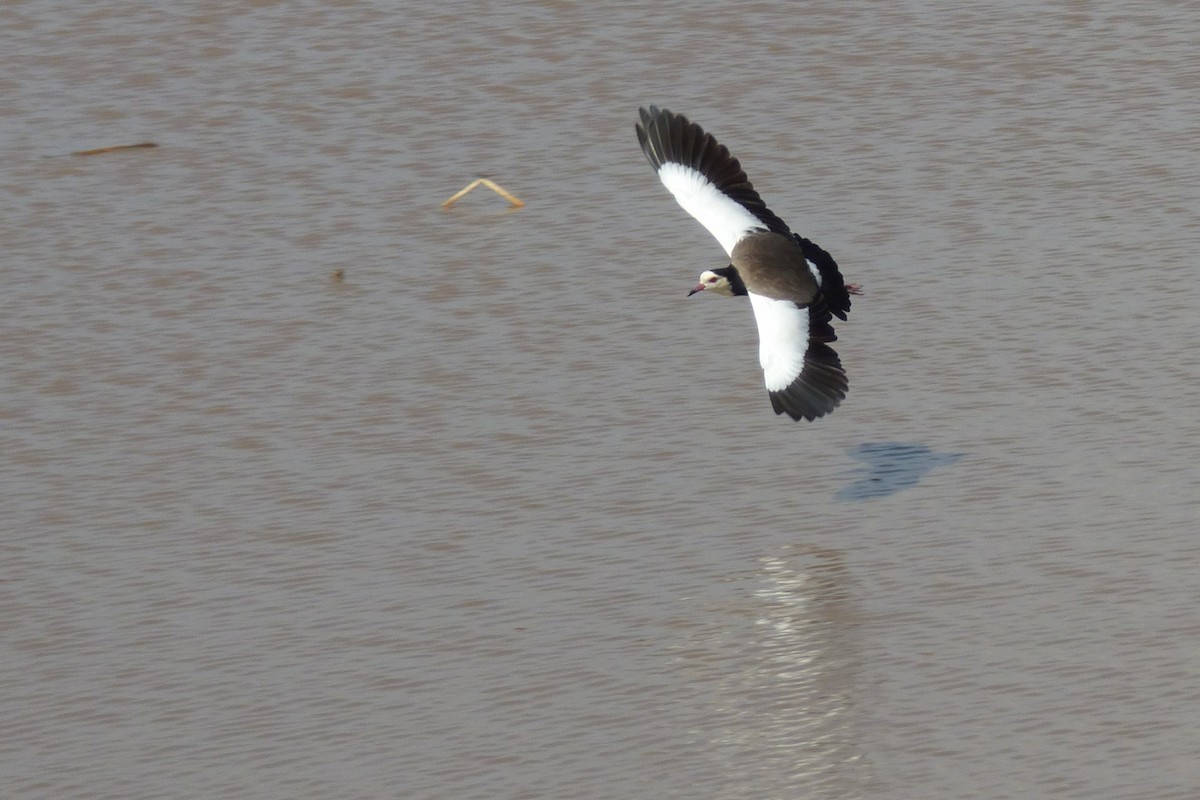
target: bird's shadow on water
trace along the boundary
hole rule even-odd
[[[963,457],[963,453],[938,453],[923,445],[913,443],[891,442],[861,444],[848,450],[850,457],[867,464],[853,471],[861,476],[858,480],[838,491],[834,498],[840,502],[855,502],[888,496],[917,485],[926,474],[939,467],[952,465]]]

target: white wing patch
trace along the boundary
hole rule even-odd
[[[749,292],[758,328],[760,341],[760,363],[763,370],[766,387],[769,391],[782,391],[794,382],[804,368],[804,358],[808,348],[809,332],[809,310],[798,306],[790,300],[776,300]]]
[[[712,233],[727,253],[731,254],[735,244],[750,230],[767,227],[747,209],[723,193],[700,172],[692,168],[673,162],[663,163],[658,172],[661,181],[684,209]]]

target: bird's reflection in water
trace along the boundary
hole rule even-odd
[[[759,585],[747,599],[750,613],[737,620],[726,619],[714,643],[719,649],[704,663],[709,711],[715,715],[701,743],[711,756],[714,775],[721,791],[711,796],[778,798],[851,798],[863,796],[869,775],[856,727],[857,626],[849,592],[847,572],[840,551],[797,545],[760,560]]]
[[[963,457],[962,453],[938,453],[923,445],[912,443],[883,442],[863,444],[849,450],[849,456],[868,465],[855,471],[863,477],[836,493],[836,499],[843,502],[858,501],[887,496],[917,485],[923,477],[937,467],[952,465]]]

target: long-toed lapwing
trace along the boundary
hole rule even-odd
[[[837,339],[831,323],[833,314],[844,320],[851,306],[849,295],[860,291],[856,285],[846,285],[833,257],[814,243],[794,232],[763,203],[738,162],[714,137],[682,115],[652,106],[640,109],[640,121],[636,126],[638,141],[661,180],[683,208],[713,234],[730,258],[730,266],[704,272],[693,292],[708,290],[727,295],[748,295],[754,311],[760,338],[760,362],[773,408],[777,414],[786,413],[794,419],[813,420],[830,412],[842,402],[849,384],[837,353],[828,345]]]

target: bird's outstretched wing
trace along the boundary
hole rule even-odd
[[[651,106],[639,109],[640,121],[636,126],[639,143],[661,180],[682,207],[712,233],[728,254],[742,237],[751,232],[766,230],[791,236],[788,226],[767,208],[736,159],[711,135],[682,115]]]
[[[750,292],[749,296],[758,328],[760,345],[760,362],[773,409],[779,414],[786,413],[794,419],[812,420],[833,411],[846,396],[848,381],[838,355],[827,343],[837,339],[830,323],[831,315],[822,301],[802,306],[790,300],[769,298]]]

